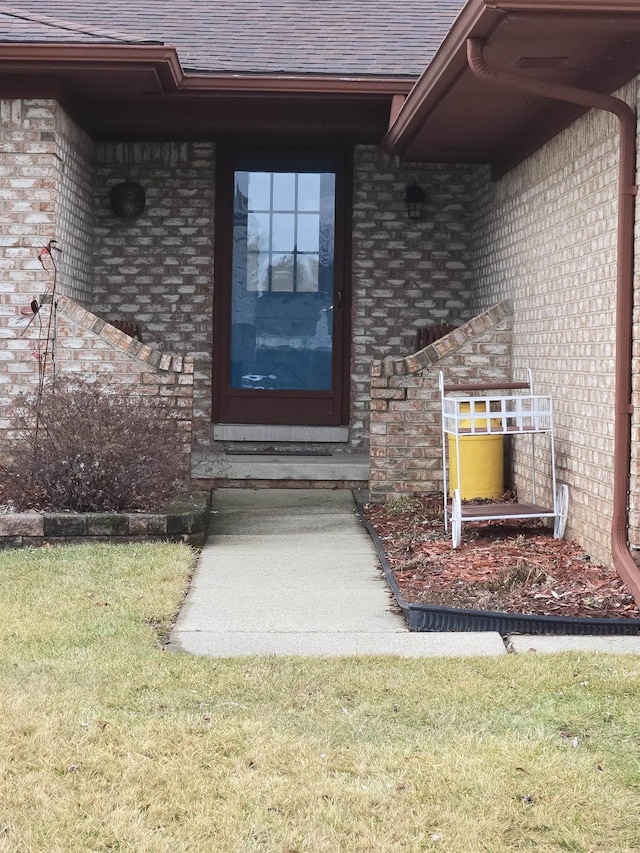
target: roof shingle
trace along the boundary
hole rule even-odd
[[[268,3],[258,0],[123,0],[55,0],[55,16],[42,10],[42,0],[18,0],[17,6],[0,6],[0,42],[96,43],[159,42],[176,47],[184,69],[191,72],[320,74],[358,76],[418,76],[429,62],[463,6],[465,0],[272,0]]]

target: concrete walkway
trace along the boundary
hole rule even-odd
[[[396,655],[405,657],[502,655],[508,652],[498,632],[472,633],[409,633],[378,566],[375,548],[355,515],[353,495],[349,490],[225,490],[214,491],[212,523],[187,599],[170,638],[171,650],[216,657],[259,655],[347,656],[354,655]],[[640,637],[510,636],[509,648],[517,653],[586,650],[640,653]]]
[[[188,596],[171,638],[171,649],[217,657],[252,655],[352,655],[449,656],[506,654],[505,646],[498,633],[408,633],[379,568],[373,544],[355,516],[353,494],[348,490],[228,490],[214,491],[213,514],[208,541],[202,553]]]

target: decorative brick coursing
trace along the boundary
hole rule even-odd
[[[575,538],[597,559],[610,562],[610,526],[612,513],[617,206],[618,126],[616,118],[600,111],[591,111],[492,186],[487,175],[479,176],[479,211],[476,234],[477,311],[505,297],[514,303],[513,366],[515,374],[531,366],[536,390],[554,399],[558,481],[569,485],[570,499],[567,538]],[[640,542],[640,498],[638,482],[640,423],[636,414],[632,447],[631,520],[633,541]],[[520,498],[531,499],[530,468],[515,457],[514,478]],[[634,400],[636,413],[640,404],[638,368],[640,322],[637,297],[635,311]],[[634,106],[638,101],[636,80],[619,94]],[[640,235],[636,241],[636,258],[640,258]]]
[[[368,442],[370,389],[369,372],[372,359],[408,355],[414,351],[417,328],[446,322],[457,326],[472,317],[472,218],[474,211],[472,192],[477,183],[478,167],[462,165],[400,165],[377,148],[360,146],[355,148],[354,165],[352,270],[353,303],[352,308],[351,408],[352,446],[366,447]],[[426,200],[423,218],[417,221],[408,220],[404,199],[406,188],[414,180],[425,190]]]
[[[214,204],[214,146],[208,143],[140,143],[98,143],[96,147],[95,212],[93,269],[94,280],[92,310],[105,319],[135,320],[141,324],[143,341],[161,350],[170,350],[193,357],[195,365],[194,403],[194,437],[200,445],[210,441],[211,407]],[[110,209],[109,198],[112,187],[129,176],[142,184],[146,191],[146,208],[142,215],[134,219],[120,219]]]
[[[373,361],[371,368],[371,412],[370,487],[372,499],[382,501],[410,494],[429,494],[443,489],[442,461],[441,400],[439,388],[439,372],[443,371],[448,383],[511,381],[511,339],[512,317],[509,304],[503,301],[424,349],[407,357]]]

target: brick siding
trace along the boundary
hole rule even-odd
[[[513,374],[519,376],[531,365],[537,390],[554,398],[559,479],[569,485],[571,498],[567,536],[575,537],[598,559],[608,560],[613,456],[614,337],[617,173],[617,123],[610,115],[590,112],[494,185],[483,166],[402,166],[375,147],[360,146],[355,149],[352,261],[352,447],[367,447],[369,434],[369,364],[404,364],[408,372],[378,376],[373,398],[372,487],[385,496],[437,487],[441,459],[409,441],[432,418],[426,408],[434,367],[410,361],[417,328],[443,322],[464,323],[505,299],[513,305]],[[92,143],[54,101],[0,101],[0,223],[0,406],[0,429],[11,426],[11,406],[16,394],[33,389],[38,370],[33,354],[39,332],[38,318],[25,333],[28,318],[20,312],[44,291],[51,278],[37,262],[37,251],[53,237],[61,242],[59,286],[61,297],[102,319],[134,319],[141,323],[147,345],[194,358],[194,374],[175,373],[175,385],[193,382],[193,432],[200,444],[209,441],[211,375],[214,209],[214,145],[207,143]],[[136,371],[118,343],[82,326],[59,307],[58,357],[73,369],[99,362],[109,372],[130,378]],[[130,173],[147,188],[147,210],[135,220],[119,220],[109,209],[109,191]],[[632,541],[640,544],[640,417],[634,414],[631,496]],[[425,217],[416,223],[406,219],[404,188],[415,179],[427,197]],[[522,499],[529,498],[528,469],[515,453],[515,484]],[[640,308],[634,308],[635,366],[640,355]],[[637,80],[621,93],[629,103],[638,104]],[[482,368],[473,351],[462,348],[454,355]],[[634,368],[634,404],[640,412],[640,381]],[[464,368],[448,353],[452,371]],[[635,255],[640,257],[640,220]],[[399,416],[395,425],[380,416]],[[168,394],[169,381],[157,384]]]
[[[51,333],[46,376],[52,376],[54,359],[57,373],[74,371],[135,385],[142,394],[161,397],[178,410],[183,427],[185,460],[189,459],[192,427],[193,360],[145,347],[122,334],[86,309],[93,296],[92,246],[93,238],[93,144],[55,102],[44,100],[0,101],[0,224],[0,270],[0,434],[12,433],[16,428],[15,398],[19,395],[33,393],[38,383],[38,354],[48,329]],[[53,282],[50,262],[43,270],[37,253],[53,239],[57,240],[61,253],[54,253],[58,269],[54,321],[49,325],[51,302],[45,303],[36,317],[27,312],[32,299],[40,301]]]
[[[612,115],[593,110],[492,186],[486,176],[479,176],[480,205],[476,236],[477,311],[501,299],[512,300],[514,311],[513,344],[513,372],[532,367],[536,391],[553,396],[555,415],[558,480],[569,485],[570,497],[567,538],[576,538],[595,558],[610,562],[610,524],[612,509],[615,334],[618,123]],[[639,428],[636,415],[633,444],[632,541],[639,541],[640,498],[638,491]],[[515,482],[521,499],[529,499],[531,491],[528,468],[515,459]],[[636,413],[640,402],[638,376],[638,310],[636,306],[634,390]],[[637,103],[637,83],[629,84],[621,94],[630,104]],[[639,258],[640,237],[635,248]]]
[[[443,371],[447,383],[508,381],[511,377],[511,335],[512,319],[509,304],[505,302],[493,307],[429,346],[405,358],[377,360],[371,366],[371,434],[370,487],[372,499],[383,502],[406,495],[435,493],[443,489],[441,400],[439,388],[439,372]]]
[[[89,308],[93,297],[92,254],[93,230],[93,144],[89,137],[70,119],[62,109],[58,107],[56,118],[56,179],[55,236],[61,248],[59,259],[59,285],[61,292],[81,303]]]
[[[214,150],[212,145],[167,143],[123,145],[100,143],[96,149],[93,311],[106,318],[136,319],[142,323],[144,336],[157,346],[195,355],[194,436],[200,446],[209,443],[211,383],[213,259],[214,213]],[[369,367],[372,358],[392,353],[402,355],[412,351],[417,327],[446,321],[458,324],[470,317],[470,264],[468,194],[474,180],[476,167],[422,167],[409,172],[375,148],[358,147],[354,157],[353,310],[351,448],[368,445]],[[129,173],[147,188],[146,213],[132,221],[121,220],[111,214],[108,202],[110,188]],[[416,223],[408,222],[403,194],[408,180],[418,180],[428,198],[424,219]]]
[[[55,102],[44,100],[4,101],[0,102],[0,335],[0,431],[15,428],[13,405],[16,395],[29,392],[37,379],[38,368],[33,353],[39,333],[39,323],[36,319],[28,328],[28,318],[20,312],[43,292],[50,278],[42,268],[37,257],[39,249],[48,243],[56,231],[57,153],[56,133],[59,108]]]
[[[130,144],[98,143],[96,147],[95,208],[92,310],[103,318],[140,321],[144,341],[161,350],[169,350],[194,357],[195,365],[194,406],[194,436],[199,444],[207,444],[210,438],[214,211],[214,147],[208,143],[140,143]],[[143,185],[146,191],[146,208],[142,215],[133,219],[119,219],[110,210],[109,198],[112,187],[129,176]]]
[[[478,167],[449,165],[401,165],[378,148],[361,146],[355,149],[354,166],[352,279],[353,296],[352,315],[353,336],[351,366],[352,414],[352,445],[363,447],[368,445],[370,388],[369,373],[372,360],[392,356],[401,357],[414,352],[417,328],[447,322],[458,326],[472,317],[472,204],[470,197],[477,180]],[[423,219],[412,221],[408,219],[404,198],[407,185],[414,181],[425,191],[426,201]]]

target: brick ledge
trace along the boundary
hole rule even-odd
[[[504,301],[494,306],[423,349],[409,356],[373,361],[371,367],[371,377],[379,378],[397,375],[410,375],[415,374],[439,361],[443,357],[454,352],[469,341],[475,338],[513,312],[509,301]]]
[[[176,373],[194,374],[194,357],[161,352],[129,336],[91,312],[69,297],[61,295],[57,297],[57,307],[67,318],[106,341],[112,346],[126,353],[132,358],[155,368],[160,371],[172,371]]]

